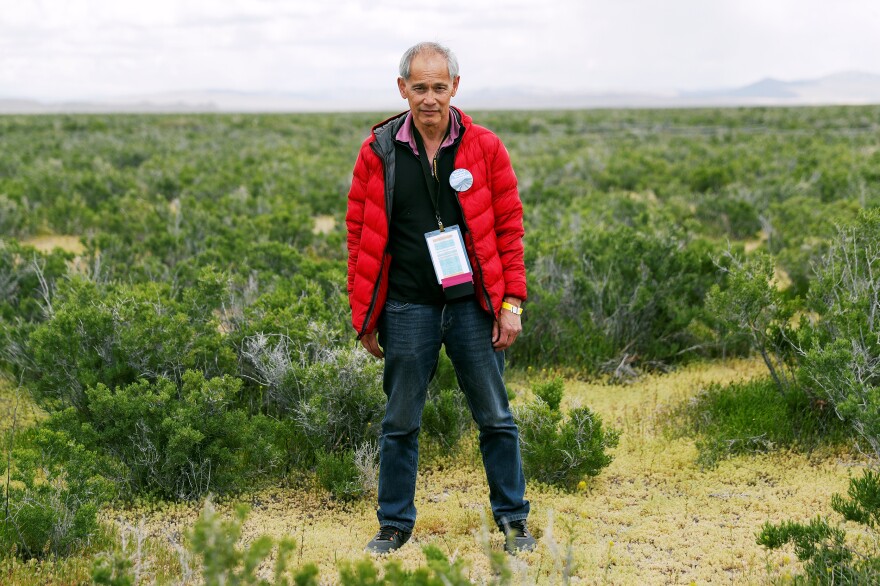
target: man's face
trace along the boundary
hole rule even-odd
[[[445,130],[448,118],[450,100],[456,93],[460,77],[451,80],[446,59],[442,55],[434,53],[420,53],[411,60],[409,80],[398,78],[398,86],[402,97],[407,99],[417,127],[423,129],[441,127]]]

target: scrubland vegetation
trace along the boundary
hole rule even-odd
[[[441,362],[425,412],[415,540],[389,560],[365,561],[360,550],[375,529],[376,441],[384,404],[379,364],[354,345],[345,291],[344,202],[357,147],[379,115],[0,116],[0,428],[3,434],[4,519],[0,528],[0,577],[12,583],[376,583],[869,583],[879,578],[880,477],[874,472],[880,449],[880,107],[839,108],[483,113],[476,118],[501,136],[511,153],[524,200],[530,296],[523,334],[509,353],[510,375],[539,550],[510,560],[501,551],[500,534],[486,532],[487,496],[471,421],[447,359]]]

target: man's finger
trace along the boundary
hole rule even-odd
[[[499,328],[498,335],[493,341],[493,347],[499,350],[505,349],[511,345],[512,341],[509,332],[502,330]]]
[[[384,358],[384,354],[379,346],[376,335],[374,334],[367,334],[361,338],[361,342],[364,348],[372,355],[378,358]]]

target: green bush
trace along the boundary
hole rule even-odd
[[[451,561],[440,549],[432,545],[428,545],[422,548],[427,560],[425,566],[412,570],[405,570],[398,560],[390,560],[384,564],[382,576],[372,559],[364,559],[354,562],[343,563],[339,565],[339,581],[342,586],[384,585],[388,586],[402,584],[417,586],[470,586],[474,584],[468,577],[467,569],[462,559]],[[507,584],[510,579],[510,572],[505,563],[502,571],[490,584]]]
[[[760,354],[779,393],[798,392],[794,386],[794,350],[789,341],[792,335],[789,324],[797,306],[787,300],[774,284],[774,261],[769,255],[759,253],[743,261],[728,251],[723,262],[718,263],[727,278],[724,288],[716,284],[709,291],[706,301],[706,307],[716,318],[720,336],[720,343],[724,346],[736,346],[740,340],[745,340],[751,350]]]
[[[726,386],[713,384],[682,406],[669,422],[671,426],[683,421],[685,433],[695,436],[699,463],[704,466],[713,466],[723,459],[736,456],[768,452],[783,447],[799,447],[809,450],[821,442],[841,441],[846,437],[844,426],[822,402],[812,401],[805,394],[795,392],[781,395],[772,379],[760,379]]]
[[[453,365],[444,348],[439,354],[437,366],[428,388],[429,393],[436,393],[444,389],[454,389],[458,388],[458,379]]]
[[[856,219],[861,206],[852,199],[837,199],[829,202],[819,201],[814,197],[800,195],[800,190],[794,190],[793,196],[769,205],[766,214],[768,238],[767,245],[768,251],[774,255],[780,267],[792,279],[792,291],[799,295],[806,295],[815,276],[813,268],[827,252],[829,242],[834,238],[837,231],[836,226],[852,224]]]
[[[218,330],[218,321],[213,312],[220,303],[216,289],[217,274],[206,270],[198,287],[188,292],[184,301],[175,300],[168,285],[153,283],[129,286],[124,285],[103,287],[80,279],[73,279],[57,292],[53,317],[34,331],[30,338],[29,350],[33,355],[33,368],[27,375],[33,391],[51,407],[73,406],[81,410],[88,409],[84,389],[101,384],[111,388],[132,383],[140,379],[156,380],[161,377],[179,382],[185,370],[197,369],[211,376],[235,373],[235,355]]]
[[[67,264],[74,255],[57,249],[47,255],[11,240],[7,241],[0,236],[0,367],[18,377],[24,376],[33,369],[33,357],[28,345],[28,339],[34,329],[54,315],[53,301],[56,289],[67,273]]]
[[[680,360],[712,342],[696,327],[708,318],[702,306],[707,291],[719,278],[710,258],[711,246],[705,241],[692,238],[667,220],[657,219],[657,225],[597,227],[577,232],[554,226],[552,241],[540,234],[526,247],[527,263],[530,267],[530,308],[525,317],[523,337],[511,348],[512,359],[524,364],[574,367],[594,372],[606,371],[620,375],[618,365],[641,365],[649,368]]]
[[[753,204],[737,197],[731,197],[719,198],[716,192],[698,199],[695,216],[707,231],[716,235],[723,235],[731,239],[740,240],[753,238],[757,234],[761,227],[759,216]]]
[[[252,486],[253,481],[281,471],[286,457],[281,449],[283,428],[275,421],[262,415],[249,416],[243,409],[237,408],[241,384],[238,379],[227,377],[207,379],[200,372],[188,371],[183,373],[181,386],[163,377],[152,383],[144,380],[112,390],[103,384],[85,390],[90,410],[81,412],[70,409],[53,414],[47,425],[71,434],[92,449],[112,456],[125,466],[126,474],[121,480],[128,488],[128,493],[153,493],[168,498],[189,499],[198,498],[210,492],[224,492]]]
[[[817,269],[817,276],[808,300],[808,308],[819,317],[813,323],[805,322],[799,337],[799,382],[814,395],[828,401],[840,416],[851,425],[860,441],[864,442],[876,458],[880,458],[880,277],[880,210],[862,212],[854,224],[841,227]]]
[[[561,377],[554,377],[556,378],[543,382],[534,384],[532,388],[533,393],[545,403],[546,403],[551,410],[555,411],[559,411],[564,392],[564,379]]]
[[[454,389],[444,389],[437,392],[429,392],[422,415],[421,428],[427,437],[435,441],[446,450],[450,450],[456,446],[471,421],[470,413],[461,391],[457,388]]]
[[[297,372],[297,390],[300,398],[292,404],[288,415],[305,434],[315,449],[339,452],[355,449],[365,442],[378,437],[386,399],[382,387],[381,377],[382,363],[375,360],[361,349],[326,348],[315,360]]]
[[[795,583],[803,583],[827,585],[856,585],[878,583],[880,579],[880,550],[877,530],[880,517],[880,473],[867,469],[861,478],[854,478],[849,481],[848,499],[837,494],[832,496],[831,507],[845,519],[860,524],[862,531],[867,532],[867,539],[859,539],[854,544],[847,538],[846,529],[833,525],[826,519],[819,516],[807,523],[787,521],[777,524],[765,523],[757,538],[757,543],[773,551],[792,543],[796,555],[803,563],[804,575],[795,577]]]
[[[347,501],[356,499],[363,495],[365,491],[360,479],[360,471],[355,462],[355,455],[353,451],[349,450],[341,453],[328,453],[321,451],[317,453],[316,477],[321,486],[331,493],[337,499]]]
[[[542,401],[537,401],[513,409],[519,429],[524,470],[526,477],[532,480],[573,488],[585,476],[597,476],[603,468],[611,464],[612,458],[606,451],[617,446],[619,441],[619,431],[612,429],[603,429],[601,418],[586,407],[575,408],[565,415],[552,409]]]
[[[17,439],[18,445],[10,454],[11,467],[8,471],[5,457],[0,465],[0,473],[9,475],[10,482],[6,487],[7,508],[0,526],[0,548],[26,558],[68,555],[92,542],[100,532],[97,514],[100,507],[114,495],[114,485],[104,477],[108,471],[106,464],[98,454],[87,449],[65,433],[40,427],[28,430]]]

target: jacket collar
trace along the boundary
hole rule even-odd
[[[388,154],[394,150],[394,141],[397,134],[403,125],[410,111],[408,110],[389,118],[373,127],[372,130],[374,148],[378,154],[383,155]],[[462,136],[471,124],[471,118],[461,110],[454,106],[450,106],[450,111],[457,119],[461,126],[460,133]]]

